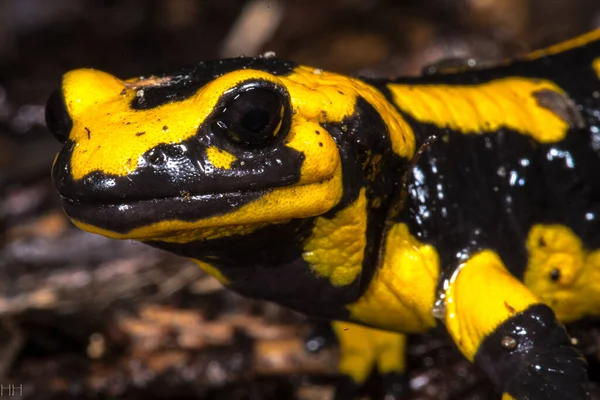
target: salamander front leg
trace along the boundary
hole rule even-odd
[[[581,400],[589,398],[586,362],[571,344],[570,339],[564,328],[556,319],[551,309],[545,305],[528,289],[507,271],[498,255],[491,251],[482,251],[460,266],[443,286],[443,299],[445,307],[444,319],[448,330],[460,350],[467,358],[480,366],[503,394],[503,400],[516,399],[541,400]]]
[[[385,331],[345,322],[336,321],[331,324],[340,344],[340,357],[339,372],[347,379],[337,388],[335,400],[347,400],[354,399],[357,391],[365,382],[375,367],[383,381],[383,389],[382,398],[389,400],[402,398],[408,391],[405,372],[405,354],[406,336],[398,333]]]

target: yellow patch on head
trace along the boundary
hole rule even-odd
[[[71,172],[73,179],[78,180],[95,171],[117,176],[126,176],[137,168],[142,155],[160,144],[169,144],[178,143],[194,135],[200,124],[210,112],[219,97],[206,91],[198,95],[204,107],[197,107],[193,111],[179,103],[172,103],[147,110],[134,110],[129,107],[136,96],[143,96],[144,88],[136,89],[111,75],[93,70],[82,69],[69,72],[63,77],[63,93],[67,107],[73,121],[73,127],[69,137],[75,144],[71,160]],[[195,97],[186,101],[198,100]]]
[[[312,270],[320,277],[327,277],[335,287],[350,285],[361,272],[366,242],[367,216],[366,191],[364,187],[355,201],[347,207],[339,212],[332,218],[318,217],[315,221],[312,233],[304,245],[303,257],[305,261],[309,263]]]
[[[565,97],[564,91],[552,82],[538,79],[516,78],[504,78],[482,84],[469,86],[427,84],[423,85],[389,84],[389,88],[397,105],[405,112],[421,122],[431,123],[441,128],[449,128],[465,134],[478,134],[494,132],[502,128],[509,128],[543,143],[557,142],[563,139],[570,127],[569,123],[549,108],[540,105],[536,94],[549,90]]]
[[[318,74],[314,74],[314,68],[303,66],[299,66],[290,76],[281,78],[289,90],[296,109],[307,119],[321,123],[332,122],[337,124],[353,114],[358,97],[362,97],[373,106],[382,118],[388,129],[393,151],[397,154],[406,158],[411,158],[415,151],[415,138],[411,128],[394,107],[378,90],[360,80],[333,73],[322,71]],[[296,91],[290,88],[296,86],[303,89]]]
[[[528,264],[524,277],[524,283],[548,305],[552,308],[561,322],[568,323],[589,316],[600,316],[600,250],[589,251],[584,248],[582,242],[568,227],[561,225],[540,225],[532,226],[526,244],[529,255]]]
[[[206,149],[206,154],[209,161],[214,167],[224,169],[230,169],[233,162],[238,159],[232,154],[218,148],[214,146],[211,146]]]
[[[386,237],[384,257],[369,286],[361,298],[347,307],[353,320],[359,321],[380,328],[404,332],[422,332],[436,325],[431,312],[435,299],[435,292],[439,277],[439,260],[438,255],[434,247],[420,242],[411,235],[406,224],[395,224],[389,230]]]

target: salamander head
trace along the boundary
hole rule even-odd
[[[322,214],[336,205],[342,194],[340,157],[333,139],[321,125],[319,104],[323,103],[323,94],[285,78],[292,70],[293,64],[276,60],[240,58],[207,63],[173,75],[123,81],[111,75],[94,70],[78,70],[67,73],[63,78],[61,88],[51,96],[47,108],[48,127],[64,145],[53,167],[54,184],[62,196],[66,213],[82,228],[114,238],[152,239],[168,237],[196,229],[261,224]]]

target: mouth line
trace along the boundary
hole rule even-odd
[[[64,211],[73,219],[103,229],[116,233],[125,234],[137,228],[164,221],[174,221],[191,222],[203,219],[227,214],[257,200],[270,191],[268,190],[259,190],[255,191],[238,191],[226,193],[195,195],[145,199],[132,201],[123,200],[119,202],[91,202],[62,196]]]
[[[93,200],[82,198],[60,195],[62,201],[69,204],[83,206],[111,207],[128,206],[133,206],[139,204],[145,204],[153,202],[160,203],[174,201],[187,201],[191,202],[196,201],[217,200],[235,196],[240,196],[246,194],[259,194],[268,192],[271,189],[259,189],[253,190],[241,190],[225,192],[218,192],[199,194],[193,194],[186,191],[181,191],[179,195],[175,196],[166,196],[128,200],[125,196],[121,201],[113,200],[105,200],[101,199]]]
[[[226,225],[244,225],[317,215],[321,214],[329,210],[338,202],[341,195],[341,173],[336,173],[330,178],[302,183],[270,188],[259,188],[200,194],[183,193],[177,196],[135,199],[135,192],[129,199],[126,194],[119,198],[113,196],[106,199],[97,198],[61,195],[64,210],[71,220],[82,229],[119,239],[130,238],[144,240],[159,235],[199,228],[208,228]],[[316,202],[308,201],[312,195],[324,201]],[[249,208],[243,209],[260,200],[264,202]],[[309,188],[316,185],[317,189],[313,194]],[[270,195],[282,189],[280,194]],[[331,191],[332,183],[337,190]],[[272,210],[280,210],[274,214]],[[302,200],[296,200],[299,195]]]
[[[328,177],[323,179],[312,182],[306,182],[300,185],[294,184],[278,186],[274,186],[269,188],[244,189],[221,192],[199,193],[194,194],[183,190],[177,196],[166,196],[147,198],[139,198],[127,200],[126,195],[119,201],[116,199],[113,200],[101,199],[96,200],[77,197],[72,197],[65,195],[59,193],[62,201],[71,205],[105,207],[132,206],[139,204],[170,202],[185,201],[191,202],[196,201],[210,201],[225,200],[229,197],[253,196],[267,193],[277,189],[293,187],[299,189],[331,180],[334,177]]]

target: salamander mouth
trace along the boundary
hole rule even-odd
[[[312,217],[327,212],[340,201],[343,191],[341,163],[337,163],[330,173],[308,179],[300,183],[300,164],[304,157],[300,157],[297,164],[288,171],[265,169],[247,172],[241,175],[234,171],[225,170],[222,175],[198,176],[196,171],[192,174],[178,174],[174,177],[166,171],[159,173],[151,169],[142,169],[131,175],[120,177],[95,172],[79,180],[73,180],[69,168],[70,162],[59,164],[57,159],[53,172],[54,185],[62,197],[64,210],[77,226],[84,230],[118,239],[153,240],[158,237],[167,238],[188,234],[193,235],[202,231],[225,227],[278,223],[292,219]]]
[[[264,196],[270,190],[259,190],[257,191],[240,191],[225,193],[194,195],[183,193],[178,197],[157,198],[141,200],[114,202],[116,203],[84,200],[62,196],[63,207],[69,217],[76,220],[102,229],[121,234],[125,234],[135,229],[164,221],[185,221],[192,222],[229,213]]]

